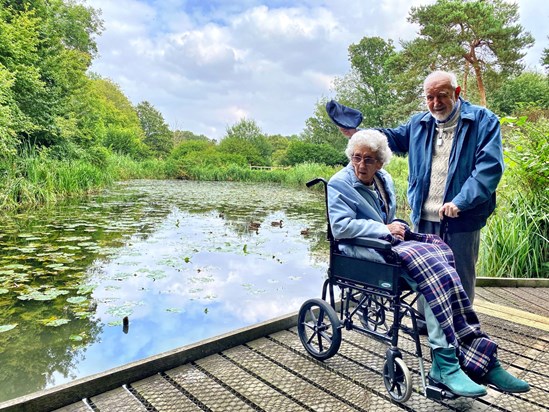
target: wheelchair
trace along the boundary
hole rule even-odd
[[[412,394],[412,381],[410,371],[403,360],[401,351],[398,347],[399,332],[409,335],[415,343],[415,355],[418,359],[423,393],[426,397],[437,400],[458,398],[453,393],[431,381],[427,383],[418,328],[418,324],[425,321],[422,315],[413,307],[420,295],[411,289],[402,276],[403,270],[399,263],[398,255],[393,251],[389,242],[375,238],[334,239],[330,226],[327,199],[327,180],[320,178],[316,178],[306,183],[308,188],[322,182],[324,187],[327,223],[327,239],[330,244],[328,276],[323,285],[321,299],[315,298],[305,301],[298,312],[298,335],[306,351],[315,359],[323,361],[335,355],[339,350],[342,340],[342,329],[354,330],[389,345],[386,351],[382,375],[384,384],[391,398],[400,403],[406,402]],[[344,243],[370,248],[382,255],[386,263],[382,263],[346,256],[339,251],[338,245]],[[402,322],[406,317],[411,321],[411,327]],[[340,292],[337,301],[334,291],[337,286]]]

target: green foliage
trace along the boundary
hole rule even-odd
[[[315,144],[299,141],[292,141],[289,145],[286,152],[286,156],[282,159],[281,163],[285,165],[296,165],[302,163],[321,163],[330,166],[343,165],[349,162],[343,152],[336,149],[332,146],[328,144]]]
[[[491,108],[497,113],[503,115],[514,115],[525,105],[535,106],[544,109],[549,109],[549,83],[547,77],[537,73],[525,72],[520,75],[512,79],[507,80],[504,84],[495,91],[491,98]]]
[[[71,101],[87,81],[85,73],[91,63],[91,59],[97,48],[92,36],[101,31],[101,23],[94,10],[75,3],[58,0],[23,2],[4,2],[0,12],[0,63],[13,77],[13,83],[10,89],[12,98],[8,103],[14,120],[13,129],[20,141],[41,145],[55,145],[65,139],[80,138],[79,134],[75,128],[77,115],[72,112]]]
[[[198,152],[205,151],[215,146],[208,140],[183,140],[175,146],[171,153],[170,152],[170,157],[176,159],[181,158],[192,152]]]
[[[394,155],[391,159],[390,163],[383,168],[391,174],[391,176],[394,180],[398,212],[399,217],[408,220],[411,209],[408,204],[407,199],[408,171],[408,158],[406,157]]]
[[[331,120],[326,112],[325,105],[326,107],[327,100],[320,100],[316,105],[313,116],[307,119],[305,128],[302,134],[303,141],[312,144],[327,144],[342,152],[343,152],[347,144],[348,139],[342,135],[335,124]],[[348,99],[344,93],[340,93],[342,97],[336,99],[341,103],[348,106],[354,106]]]
[[[128,155],[136,159],[147,157],[150,151],[148,147],[137,137],[133,129],[126,128],[119,126],[112,126],[107,129],[106,135],[103,141],[103,145],[113,152],[124,155]]]
[[[504,138],[506,162],[510,174],[516,179],[522,189],[530,193],[535,197],[547,200],[545,210],[549,215],[549,187],[546,182],[549,182],[549,121],[545,118],[541,118],[536,123],[527,121],[526,116],[518,119],[514,118],[503,118],[501,121],[504,126],[509,126],[504,128]]]
[[[291,139],[295,139],[298,137],[287,137],[280,135],[271,135],[267,137],[268,143],[270,144],[272,149],[272,153],[271,157],[273,165],[280,165],[285,155],[286,151]]]
[[[489,219],[487,226],[483,231],[478,265],[477,269],[479,276],[522,278],[549,278],[549,240],[547,235],[549,227],[547,213],[545,216],[540,214],[547,205],[541,203],[541,199],[532,198],[517,192],[515,186],[502,185],[500,206],[494,216]]]
[[[15,209],[21,206],[31,206],[54,202],[68,197],[82,195],[96,189],[112,183],[112,176],[102,167],[98,167],[86,160],[60,161],[51,157],[49,152],[45,151],[39,153],[31,151],[23,155],[6,159],[0,163],[0,168],[3,172],[3,176],[0,182],[0,209]]]
[[[412,7],[410,12],[409,21],[420,26],[420,37],[406,46],[407,50],[422,57],[415,63],[420,67],[459,69],[463,73],[469,74],[470,69],[474,74],[480,95],[480,103],[484,106],[486,101],[482,74],[489,69],[496,69],[508,75],[519,73],[523,66],[520,61],[525,54],[523,50],[534,43],[534,38],[517,23],[519,18],[518,5],[500,0],[477,0],[464,2],[460,0],[439,0],[432,5]]]
[[[167,172],[168,166],[166,161],[158,159],[150,158],[143,160],[138,160],[126,155],[114,154],[109,157],[107,169],[107,173],[115,180],[144,179],[167,179],[173,177]]]
[[[86,159],[94,166],[100,168],[104,168],[108,165],[108,161],[110,154],[109,150],[103,146],[92,146],[86,150]]]
[[[525,117],[520,119],[502,118],[504,135],[505,157],[507,169],[503,180],[498,189],[499,199],[499,206],[494,215],[489,219],[487,227],[483,233],[479,261],[479,274],[485,276],[516,277],[549,277],[549,240],[547,235],[549,231],[549,188],[547,184],[549,180],[549,122],[544,117],[536,122],[528,122]]]
[[[197,135],[190,131],[186,131],[176,130],[173,133],[173,138],[175,146],[183,141],[192,140],[199,140],[214,143],[215,141],[216,140],[210,139],[204,135]]]
[[[167,155],[173,147],[173,135],[160,112],[153,107],[149,102],[144,101],[137,105],[137,113],[143,130],[145,134],[144,143],[158,156],[163,157]]]
[[[271,157],[273,149],[266,137],[254,120],[243,119],[227,129],[227,133],[222,139],[219,145],[219,150],[228,153],[239,154],[245,157],[250,165],[266,166],[271,164]]]
[[[546,71],[549,71],[549,47],[545,48],[544,47],[540,61],[543,66],[545,67]],[[549,35],[548,38],[549,40]]]
[[[234,136],[230,136],[222,139],[219,145],[219,151],[224,153],[243,156],[250,165],[256,165],[265,166],[270,164],[270,159],[262,157],[259,148],[257,147],[251,142],[242,138]]]
[[[226,169],[233,167],[249,169],[247,159],[241,155],[233,153],[223,153],[213,149],[209,149],[202,151],[197,151],[189,152],[186,156],[179,158],[170,158],[168,165],[168,172],[172,178],[183,179],[212,180],[224,180],[219,178],[219,174],[224,175]]]
[[[13,94],[11,89],[14,80],[12,74],[0,65],[0,158],[14,154],[16,149],[17,142],[15,128],[16,130],[16,113]]]
[[[392,113],[391,107],[395,100],[396,94],[394,88],[394,76],[389,63],[397,54],[391,40],[386,41],[378,37],[365,37],[357,44],[350,44],[349,49],[349,59],[353,69],[357,75],[356,84],[352,87],[356,90],[352,95],[356,99],[351,106],[361,111],[364,116],[363,127],[385,127],[391,125]]]

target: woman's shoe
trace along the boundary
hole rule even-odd
[[[481,383],[495,387],[499,391],[511,393],[522,393],[530,390],[529,384],[525,381],[517,378],[503,368],[497,359],[494,366],[480,380]]]
[[[469,378],[461,368],[456,353],[455,348],[452,347],[448,348],[437,348],[432,351],[432,366],[429,375],[430,380],[438,385],[442,385],[447,389],[456,395],[466,397],[477,397],[486,395],[486,391],[485,387],[478,384]]]

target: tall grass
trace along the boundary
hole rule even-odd
[[[523,278],[545,278],[549,276],[548,251],[549,241],[547,237],[548,224],[548,217],[539,214],[541,207],[536,199],[527,197],[519,193],[515,193],[513,197],[509,198],[504,206],[498,209],[497,213],[489,219],[487,226],[483,231],[480,251],[479,262],[477,268],[480,276]]]
[[[160,159],[150,159],[138,161],[126,155],[112,154],[107,158],[107,173],[115,180],[148,179],[168,179],[170,177],[167,171],[166,162]]]
[[[106,170],[95,166],[86,161],[60,161],[35,153],[28,153],[16,159],[4,159],[0,166],[2,173],[0,180],[0,209],[10,210],[50,203],[72,196],[80,196],[98,188],[106,186],[112,183],[112,177]]]
[[[397,203],[397,217],[407,220],[409,220],[409,215],[411,210],[408,204],[407,199],[408,175],[408,161],[407,157],[397,156],[393,156],[389,164],[385,168],[391,175],[394,181]]]
[[[499,191],[502,195],[498,208],[494,214],[488,221],[487,226],[482,230],[482,234],[477,271],[480,276],[522,278],[549,278],[549,241],[548,237],[549,225],[549,216],[543,212],[547,207],[547,196],[543,198],[534,196],[526,191],[511,191],[506,188]]]

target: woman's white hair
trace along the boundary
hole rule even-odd
[[[376,154],[376,158],[385,165],[388,164],[392,156],[392,152],[388,145],[387,137],[379,131],[372,129],[368,129],[364,130],[360,130],[352,135],[348,143],[345,153],[350,161],[357,148],[367,148]]]

